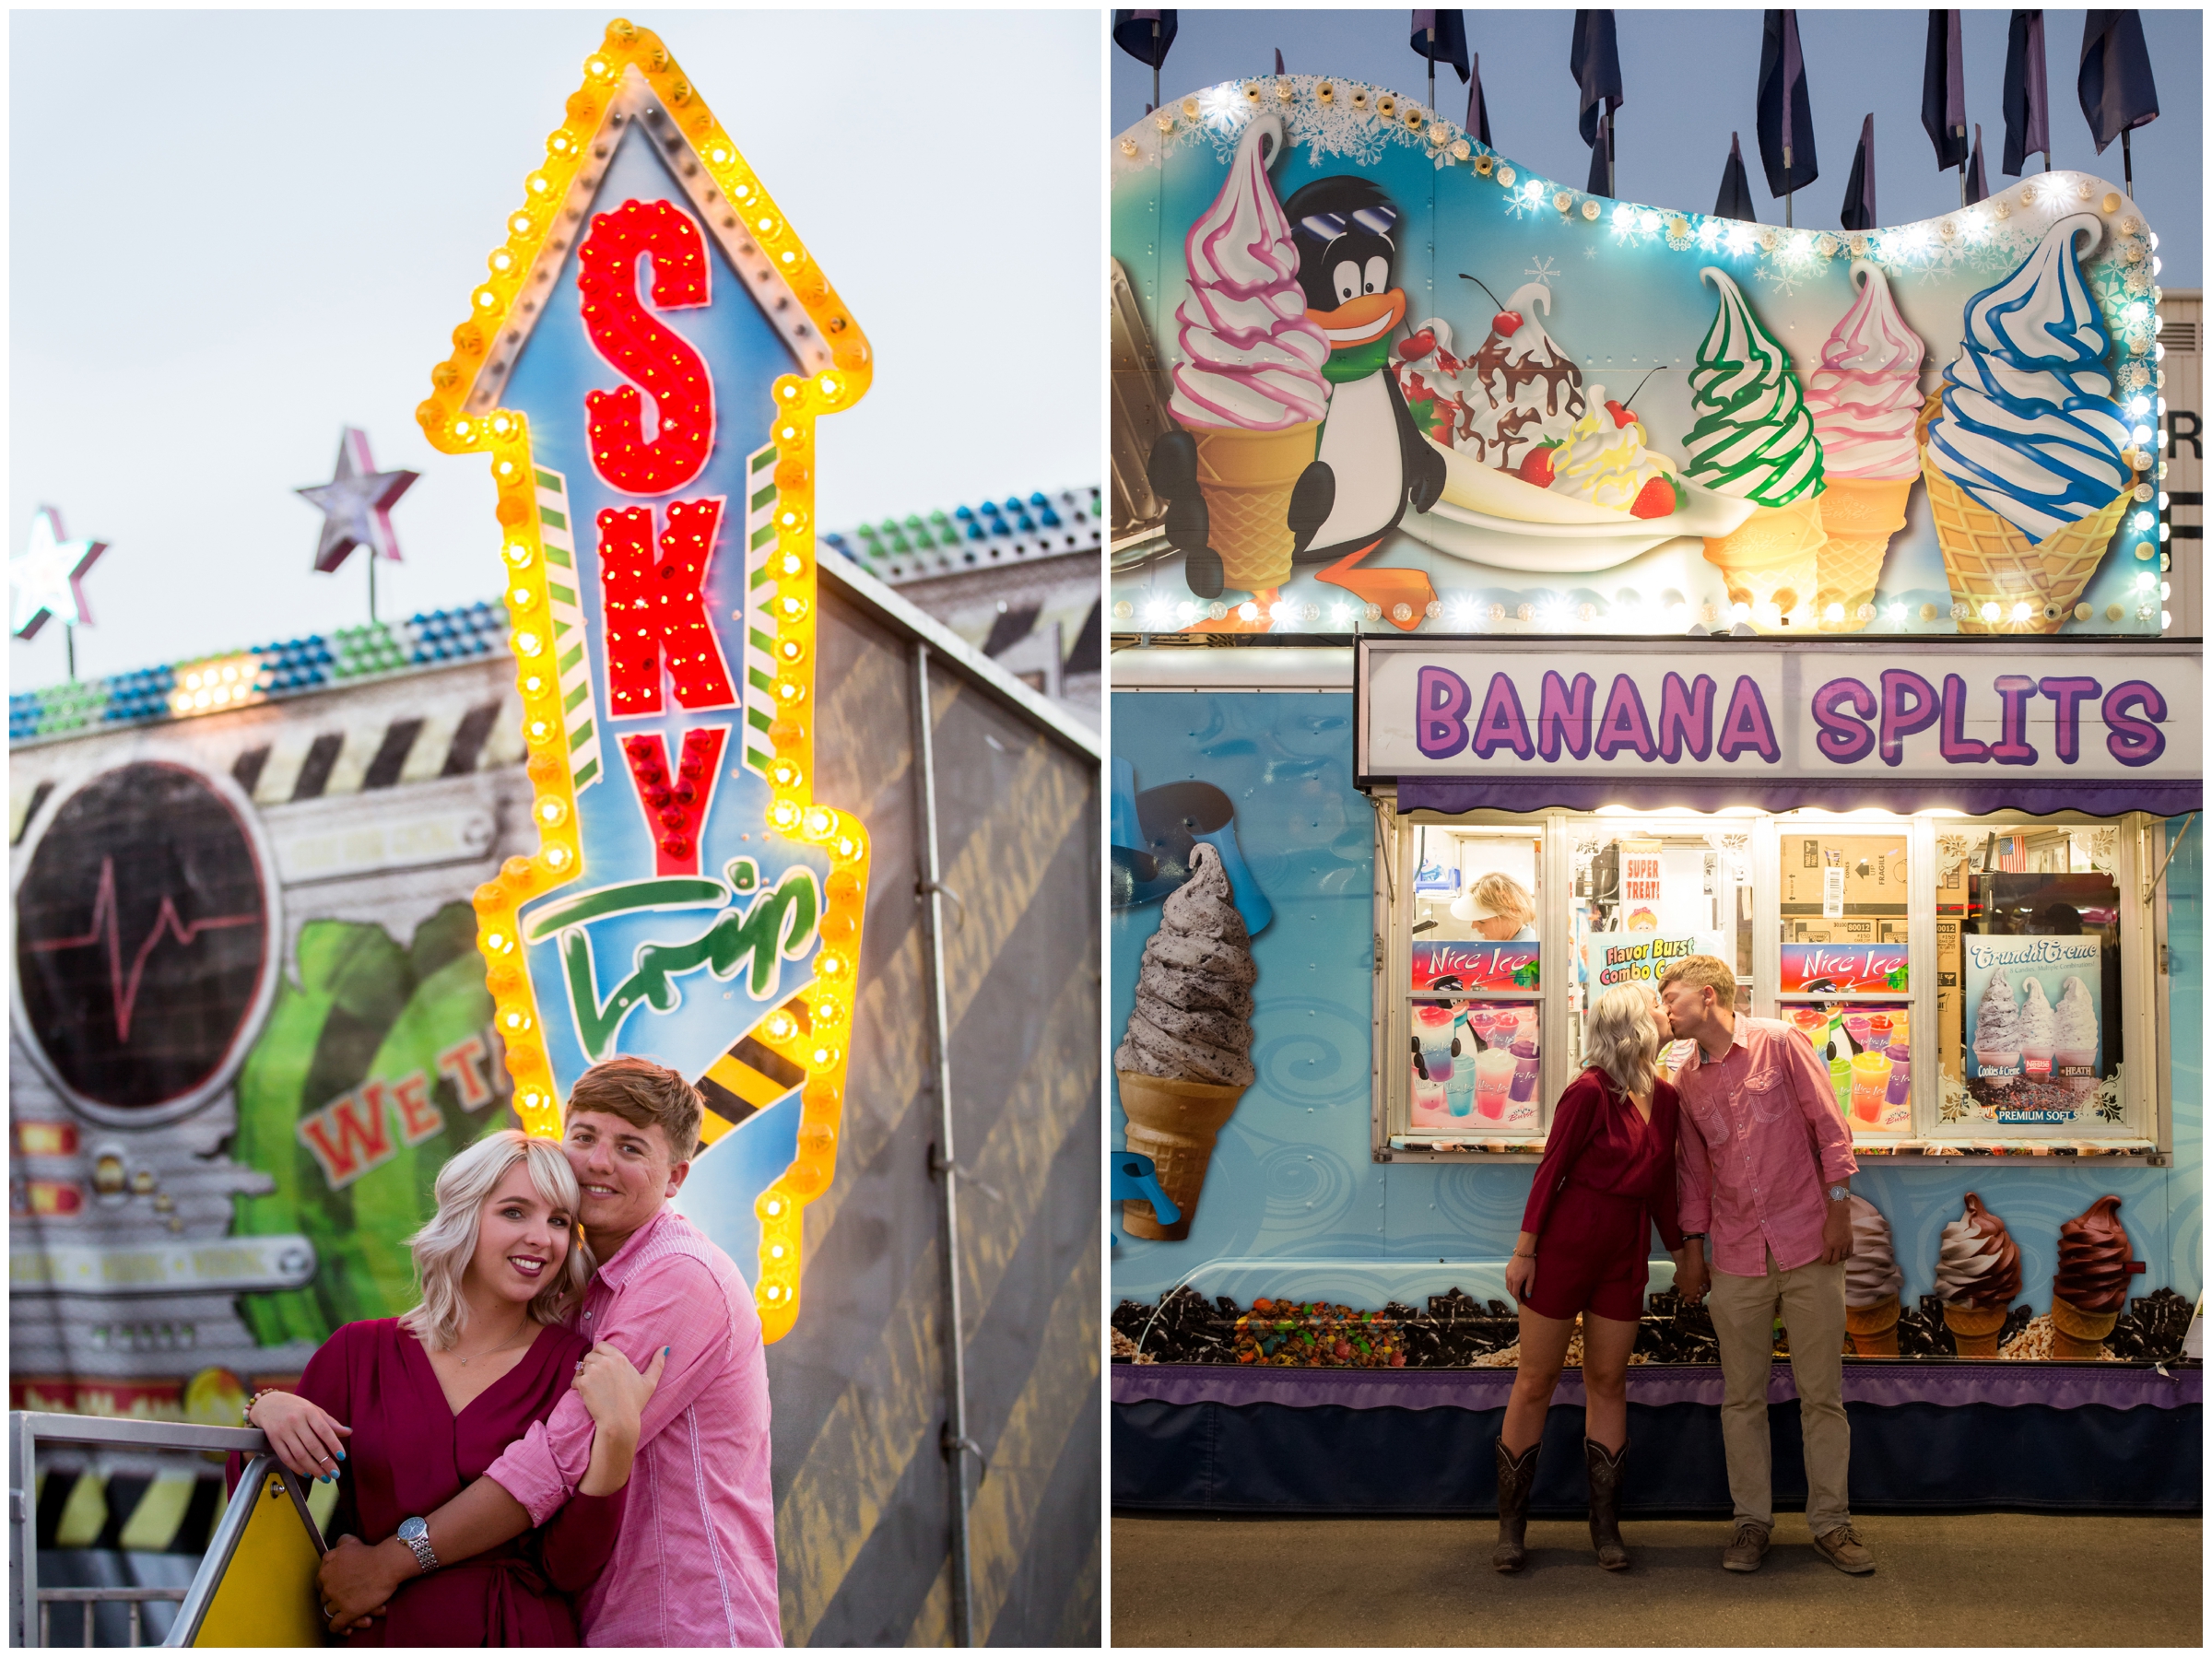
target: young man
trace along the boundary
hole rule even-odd
[[[594,1065],[578,1081],[567,1103],[565,1149],[582,1188],[581,1223],[599,1264],[575,1326],[644,1369],[657,1348],[670,1349],[665,1372],[644,1410],[619,1542],[611,1562],[577,1606],[586,1645],[636,1647],[781,1645],[770,1464],[769,1403],[760,1329],[751,1292],[731,1260],[666,1205],[683,1184],[704,1111],[696,1090],[676,1071],[627,1056]],[[483,1552],[550,1518],[575,1489],[589,1463],[594,1423],[573,1393],[449,1502],[373,1548],[347,1540],[326,1555],[320,1576],[324,1600],[343,1614],[367,1615],[415,1573]]]
[[[1677,964],[1661,979],[1660,993],[1674,1037],[1697,1043],[1674,1082],[1681,1098],[1678,1157],[1679,1225],[1692,1243],[1677,1287],[1692,1304],[1709,1295],[1724,1380],[1724,1440],[1736,1525],[1722,1563],[1732,1571],[1755,1571],[1769,1545],[1772,1519],[1767,1394],[1776,1318],[1788,1329],[1792,1370],[1799,1396],[1808,1491],[1806,1516],[1818,1552],[1846,1573],[1871,1573],[1874,1558],[1854,1534],[1848,1509],[1849,1426],[1841,1397],[1841,1350],[1845,1328],[1843,1262],[1852,1250],[1848,1184],[1856,1166],[1828,1075],[1805,1037],[1783,1023],[1735,1014],[1734,970],[1718,958],[1695,955]],[[1696,1239],[1711,1233],[1711,1273]]]

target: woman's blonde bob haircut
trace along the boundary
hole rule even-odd
[[[1659,1037],[1653,1002],[1653,993],[1648,984],[1618,984],[1602,993],[1591,1007],[1583,1034],[1586,1064],[1601,1070],[1620,1088],[1631,1094],[1651,1095],[1658,1076]]]
[[[397,1321],[429,1349],[451,1350],[465,1329],[469,1312],[461,1292],[463,1279],[479,1244],[481,1211],[517,1162],[528,1164],[532,1183],[541,1200],[570,1217],[568,1250],[561,1268],[528,1306],[529,1315],[541,1325],[559,1322],[582,1293],[596,1264],[575,1227],[581,1189],[559,1143],[510,1129],[489,1132],[450,1160],[439,1172],[434,1186],[437,1213],[408,1242],[422,1293],[421,1302]]]

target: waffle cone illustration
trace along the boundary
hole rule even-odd
[[[1721,570],[1731,602],[1758,605],[1772,602],[1784,615],[1813,600],[1818,589],[1824,541],[1822,496],[1810,489],[1782,508],[1759,507],[1744,523],[1727,536],[1705,538],[1705,558]]]
[[[1964,492],[1935,464],[1925,442],[1927,423],[1941,411],[1941,392],[1931,394],[1920,421],[1923,476],[1954,603],[1965,605],[1968,614],[1956,624],[1962,634],[2054,634],[2070,615],[2105,554],[2131,497],[2124,489],[2102,509],[2063,527],[2040,542],[2030,542],[2020,530]],[[2025,619],[2013,620],[2014,606],[2025,602],[2030,609]],[[1983,605],[1995,604],[1997,619],[1983,618]]]
[[[2116,1326],[2118,1312],[2086,1312],[2063,1299],[2053,1297],[2051,1311],[2054,1357],[2077,1358],[2094,1358],[2100,1356],[2103,1343]]]
[[[1208,545],[1221,557],[1226,587],[1251,592],[1278,587],[1289,577],[1294,540],[1287,517],[1292,489],[1305,468],[1314,459],[1320,422],[1314,420],[1277,431],[1194,428],[1198,457],[1198,477],[1209,517]]]
[[[1817,604],[1822,630],[1853,631],[1864,629],[1869,618],[1859,616],[1860,607],[1873,603],[1891,538],[1903,524],[1907,500],[1914,478],[1877,479],[1830,476],[1820,500],[1821,523],[1828,537],[1818,551]],[[1842,606],[1842,617],[1831,621],[1828,614],[1832,604]]]
[[[1182,1213],[1175,1226],[1161,1226],[1148,1202],[1133,1200],[1124,1204],[1124,1226],[1131,1235],[1155,1240],[1180,1240],[1187,1239],[1219,1130],[1228,1122],[1243,1092],[1243,1087],[1178,1080],[1117,1070],[1121,1099],[1127,1121],[1125,1135],[1126,1149],[1150,1157],[1162,1189]]]
[[[1994,1357],[1998,1349],[1998,1336],[2008,1316],[2007,1307],[2000,1306],[1983,1308],[1964,1303],[1947,1303],[1944,1307],[1945,1321],[1956,1338],[1958,1353],[1962,1357]]]
[[[1897,1356],[1899,1352],[1897,1328],[1901,1313],[1899,1296],[1892,1294],[1882,1298],[1874,1304],[1864,1308],[1846,1307],[1846,1326],[1854,1351],[1861,1356]]]

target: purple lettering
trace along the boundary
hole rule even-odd
[[[2158,723],[2167,718],[2168,707],[2159,690],[2146,682],[2132,680],[2117,686],[2104,698],[2101,712],[2108,730],[2107,747],[2114,760],[2133,769],[2153,763],[2162,753],[2167,742]],[[2134,711],[2140,711],[2141,718],[2134,717]]]
[[[1445,760],[1466,747],[1469,735],[1464,720],[1472,703],[1471,688],[1455,674],[1442,667],[1425,665],[1418,670],[1417,695],[1417,744],[1424,758]]]
[[[1591,741],[1590,717],[1595,680],[1588,674],[1576,674],[1571,687],[1555,671],[1547,670],[1543,676],[1536,737],[1539,754],[1547,762],[1557,761],[1562,744],[1578,760],[1587,757]]]
[[[1876,739],[1873,729],[1862,722],[1877,714],[1878,702],[1870,687],[1854,678],[1843,677],[1828,682],[1817,690],[1811,701],[1812,713],[1820,732],[1816,744],[1822,754],[1836,763],[1850,764],[1861,758],[1873,750]]]
[[[1534,757],[1535,749],[1514,685],[1508,674],[1494,673],[1472,736],[1471,749],[1476,758],[1488,759],[1496,749],[1508,748],[1524,760]]]
[[[1627,675],[1616,675],[1594,746],[1598,758],[1609,760],[1617,752],[1629,751],[1649,763],[1657,751],[1640,691],[1632,677]]]
[[[1739,752],[1754,753],[1770,764],[1780,763],[1780,748],[1765,702],[1755,679],[1739,675],[1724,718],[1716,752],[1721,760],[1732,762]]]
[[[1708,758],[1712,738],[1712,723],[1715,681],[1701,673],[1687,687],[1677,674],[1670,671],[1664,676],[1658,734],[1660,758],[1668,764],[1677,763],[1685,748],[1700,762]]]
[[[2040,691],[2055,704],[2055,754],[2062,763],[2076,764],[2079,756],[2079,707],[2082,700],[2098,697],[2102,689],[2097,678],[2087,676],[2046,677],[2040,681]]]
[[[1986,763],[1991,756],[1990,745],[1965,735],[1964,727],[1969,687],[1961,675],[1946,675],[1944,685],[1939,735],[1939,752],[1947,765]]]
[[[1884,764],[1894,768],[1901,763],[1902,738],[1928,728],[1941,716],[1941,702],[1933,686],[1923,676],[1908,670],[1885,670],[1881,676],[1881,715],[1879,756]]]
[[[1990,756],[1999,763],[2012,765],[2034,764],[2038,757],[2037,750],[2026,741],[2027,702],[2037,693],[2036,680],[2023,676],[2007,675],[1998,676],[1994,682],[2003,708],[2000,740],[1989,747]]]

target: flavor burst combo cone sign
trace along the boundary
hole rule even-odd
[[[418,417],[434,446],[490,462],[539,847],[477,892],[478,936],[521,1118],[531,1133],[559,1134],[561,1101],[585,1067],[619,1052],[651,1056],[698,1080],[711,1107],[688,1196],[710,1188],[737,1214],[696,1215],[712,1234],[759,1244],[729,1249],[752,1277],[768,1339],[788,1331],[799,1305],[801,1209],[832,1180],[868,868],[868,837],[855,817],[813,795],[816,565],[811,521],[815,419],[853,404],[867,387],[871,358],[860,330],[701,98],[653,33],[616,20],[550,137]]]
[[[2120,190],[2083,173],[2040,173],[1959,213],[1895,229],[1854,233],[1783,229],[1592,196],[1499,155],[1415,101],[1350,81],[1281,76],[1214,87],[1171,102],[1112,141],[1112,245],[1135,303],[1113,378],[1117,500],[1113,608],[1117,631],[1347,631],[1362,623],[1450,631],[1682,632],[1695,627],[1902,633],[2159,633],[2158,239]]]

